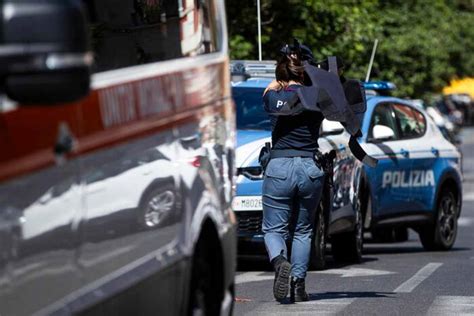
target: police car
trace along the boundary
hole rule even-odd
[[[332,186],[326,185],[325,197],[315,217],[315,233],[312,246],[312,268],[324,268],[324,255],[327,241],[331,243],[333,256],[338,260],[354,262],[360,261],[363,244],[363,230],[375,232],[402,231],[408,227],[416,229],[426,250],[447,250],[453,246],[457,231],[457,220],[460,214],[462,197],[461,155],[457,148],[445,139],[433,121],[425,111],[402,99],[378,95],[373,91],[394,88],[389,82],[365,83],[367,94],[367,108],[362,127],[363,136],[358,140],[366,152],[380,161],[376,169],[367,167],[354,158],[347,146],[349,135],[339,123],[324,120],[319,141],[321,151],[326,152],[333,149],[337,151]],[[239,258],[265,255],[261,228],[262,216],[262,203],[261,199],[263,175],[258,162],[258,155],[261,147],[271,140],[271,125],[262,105],[262,95],[265,88],[272,80],[272,63],[235,62],[233,66],[239,71],[245,69],[244,81],[233,82],[233,94],[237,115],[237,138],[236,165],[238,169],[236,196],[232,202],[239,221]]]

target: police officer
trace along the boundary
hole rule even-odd
[[[287,296],[289,279],[291,274],[292,297],[296,301],[308,301],[308,296],[305,290],[305,279],[309,261],[312,231],[313,215],[320,200],[324,179],[324,173],[314,161],[314,154],[318,147],[318,139],[320,126],[324,117],[321,112],[308,111],[303,109],[300,103],[290,105],[287,99],[295,96],[295,89],[303,84],[304,76],[304,68],[297,55],[282,55],[276,66],[276,80],[269,85],[264,95],[264,103],[265,109],[270,115],[272,126],[272,142],[271,159],[266,167],[263,185],[263,228],[265,244],[276,273],[273,291],[276,300],[281,301]],[[288,260],[286,241],[290,236],[290,217],[296,221],[292,234],[292,245],[291,266]]]
[[[337,70],[331,73],[308,63],[302,59],[312,58],[311,51],[306,47],[291,46],[285,45],[275,70],[276,79],[266,89],[263,97],[265,110],[269,114],[272,126],[272,145],[269,155],[269,162],[262,158],[265,171],[262,194],[263,208],[263,229],[266,248],[275,270],[273,293],[276,300],[281,301],[287,297],[290,283],[291,294],[289,298],[293,301],[307,301],[309,297],[305,289],[305,279],[310,257],[312,232],[315,212],[319,204],[323,188],[325,174],[315,156],[318,152],[318,142],[320,126],[324,118],[340,121],[352,135],[349,145],[355,156],[364,162],[374,166],[376,161],[361,149],[356,139],[360,134],[360,123],[352,109],[358,109],[365,112],[365,98],[361,95],[364,91],[346,92],[355,90],[353,83],[346,89],[340,79]],[[291,238],[291,263],[290,265],[286,243]],[[356,91],[360,83],[356,83]]]

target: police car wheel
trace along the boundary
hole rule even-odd
[[[313,232],[311,248],[310,267],[313,270],[323,270],[326,265],[326,239],[327,233],[326,226],[326,221],[324,216],[324,212],[321,206],[318,207],[318,211],[315,222]]]
[[[419,232],[420,239],[423,246],[426,250],[447,250],[451,249],[455,241],[457,233],[458,204],[454,193],[448,189],[444,189],[438,199],[437,208],[436,219],[434,223],[428,227],[421,228]]]
[[[335,260],[341,262],[360,263],[362,260],[363,238],[363,224],[361,211],[360,207],[360,203],[357,204],[356,211],[355,229],[351,232],[343,233],[332,236],[332,253]]]

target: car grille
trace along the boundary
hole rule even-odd
[[[256,211],[247,212],[243,212],[239,211],[240,212],[236,212],[236,213],[238,220],[239,225],[238,227],[239,233],[248,233],[261,234],[262,232],[262,212]]]

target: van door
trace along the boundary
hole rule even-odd
[[[0,249],[0,315],[25,315],[40,311],[45,315],[52,311],[48,308],[57,303],[62,309],[65,298],[80,287],[80,275],[74,261],[78,242],[77,230],[80,213],[80,186],[77,160],[73,156],[75,151],[74,139],[79,133],[78,104],[42,106],[19,106],[3,99],[0,108],[0,234],[1,238]]]
[[[83,155],[80,162],[84,196],[84,212],[79,262],[83,272],[85,290],[82,301],[103,313],[118,314],[151,314],[158,310],[163,314],[178,314],[180,306],[177,300],[178,283],[177,262],[183,257],[178,246],[179,234],[179,225],[182,221],[181,200],[179,193],[179,169],[176,162],[176,134],[175,126],[179,115],[178,106],[183,102],[182,91],[183,73],[172,70],[180,63],[160,64],[156,63],[182,57],[182,45],[180,38],[181,15],[193,10],[179,10],[179,1],[89,0],[84,2],[88,12],[95,59],[95,73],[92,78],[93,93],[82,103],[82,111],[84,134],[79,143]]]
[[[84,214],[82,230],[82,243],[79,263],[84,273],[85,284],[89,286],[94,285],[89,294],[95,303],[114,296],[130,288],[134,288],[134,295],[122,297],[114,308],[121,309],[127,306],[135,306],[140,299],[142,311],[166,303],[163,308],[173,314],[175,307],[176,275],[173,271],[177,254],[178,225],[181,221],[180,198],[178,194],[177,172],[173,128],[155,133],[151,136],[116,146],[108,146],[104,143],[99,149],[84,156],[81,160],[81,172],[84,189]]]

